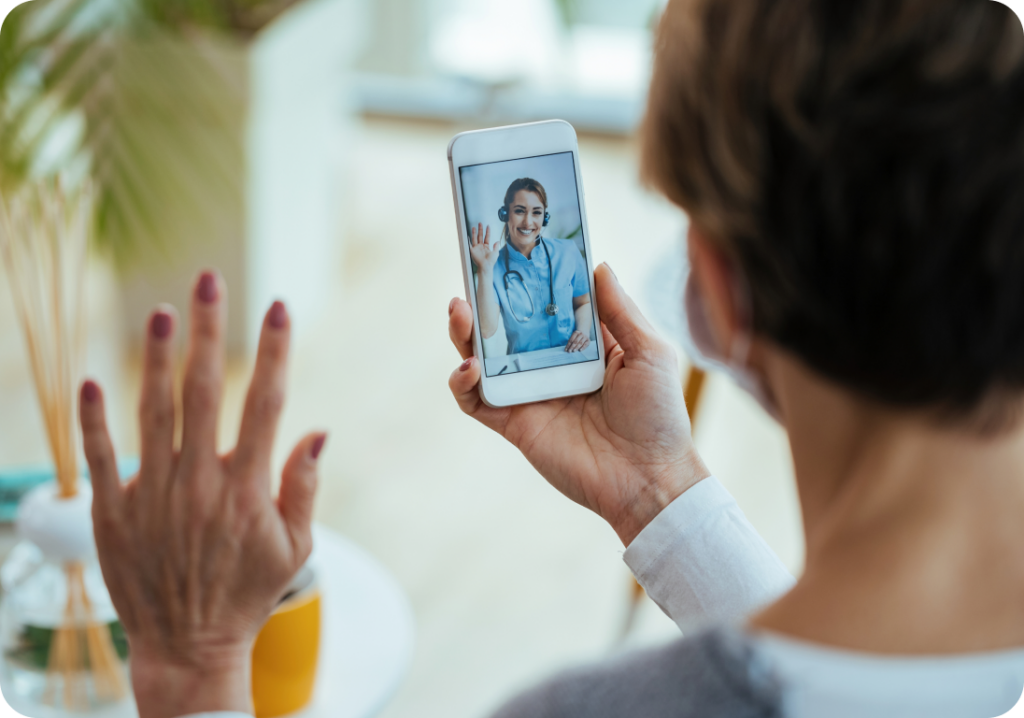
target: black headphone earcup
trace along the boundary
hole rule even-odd
[[[548,226],[550,219],[550,212],[545,212],[543,224],[544,227]]]
[[[499,220],[503,223],[507,222],[509,216],[507,207],[502,206],[498,211],[498,216]]]

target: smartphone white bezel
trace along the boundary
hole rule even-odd
[[[593,256],[583,190],[576,133],[570,124],[561,119],[459,133],[447,146],[466,295],[473,311],[474,321],[473,343],[475,356],[481,358],[480,396],[486,404],[493,407],[503,407],[589,393],[600,389],[603,384],[605,369],[605,349],[596,310]],[[469,232],[465,219],[460,167],[527,158],[565,152],[572,152],[588,273],[590,277],[591,295],[598,360],[492,377],[486,377],[482,343],[477,320],[479,314],[472,279]]]

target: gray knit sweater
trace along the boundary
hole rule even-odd
[[[515,698],[495,714],[494,718],[618,718],[625,717],[670,718],[782,718],[780,694],[776,680],[757,667],[752,658],[752,650],[741,634],[725,629],[713,629],[658,649],[641,652],[590,668],[568,671]]]

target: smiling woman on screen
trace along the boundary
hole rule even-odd
[[[491,242],[491,229],[480,224],[471,229],[471,256],[478,275],[477,295],[482,335],[486,340],[497,332],[499,311],[503,320],[508,341],[508,353],[513,354],[564,346],[566,352],[581,352],[590,345],[593,320],[587,265],[573,240],[547,238],[542,235],[550,220],[547,193],[542,185],[534,179],[520,178],[511,183],[497,216],[504,224],[500,241]]]

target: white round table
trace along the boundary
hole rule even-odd
[[[414,649],[414,619],[407,597],[392,575],[368,553],[340,535],[321,526],[315,526],[312,563],[320,579],[323,597],[321,656],[313,702],[307,709],[295,715],[304,718],[369,718],[379,712],[394,694],[407,673]]]
[[[321,526],[314,526],[314,550],[310,560],[319,578],[322,592],[321,652],[313,701],[306,709],[291,715],[295,718],[370,718],[377,714],[392,697],[407,673],[414,648],[414,619],[407,597],[393,576],[367,552],[339,534]],[[25,713],[17,713],[0,698],[0,718],[28,715],[40,718],[74,715],[88,715],[94,718],[137,718],[134,702],[130,701],[101,712],[89,714],[71,714],[53,709],[20,707]]]

